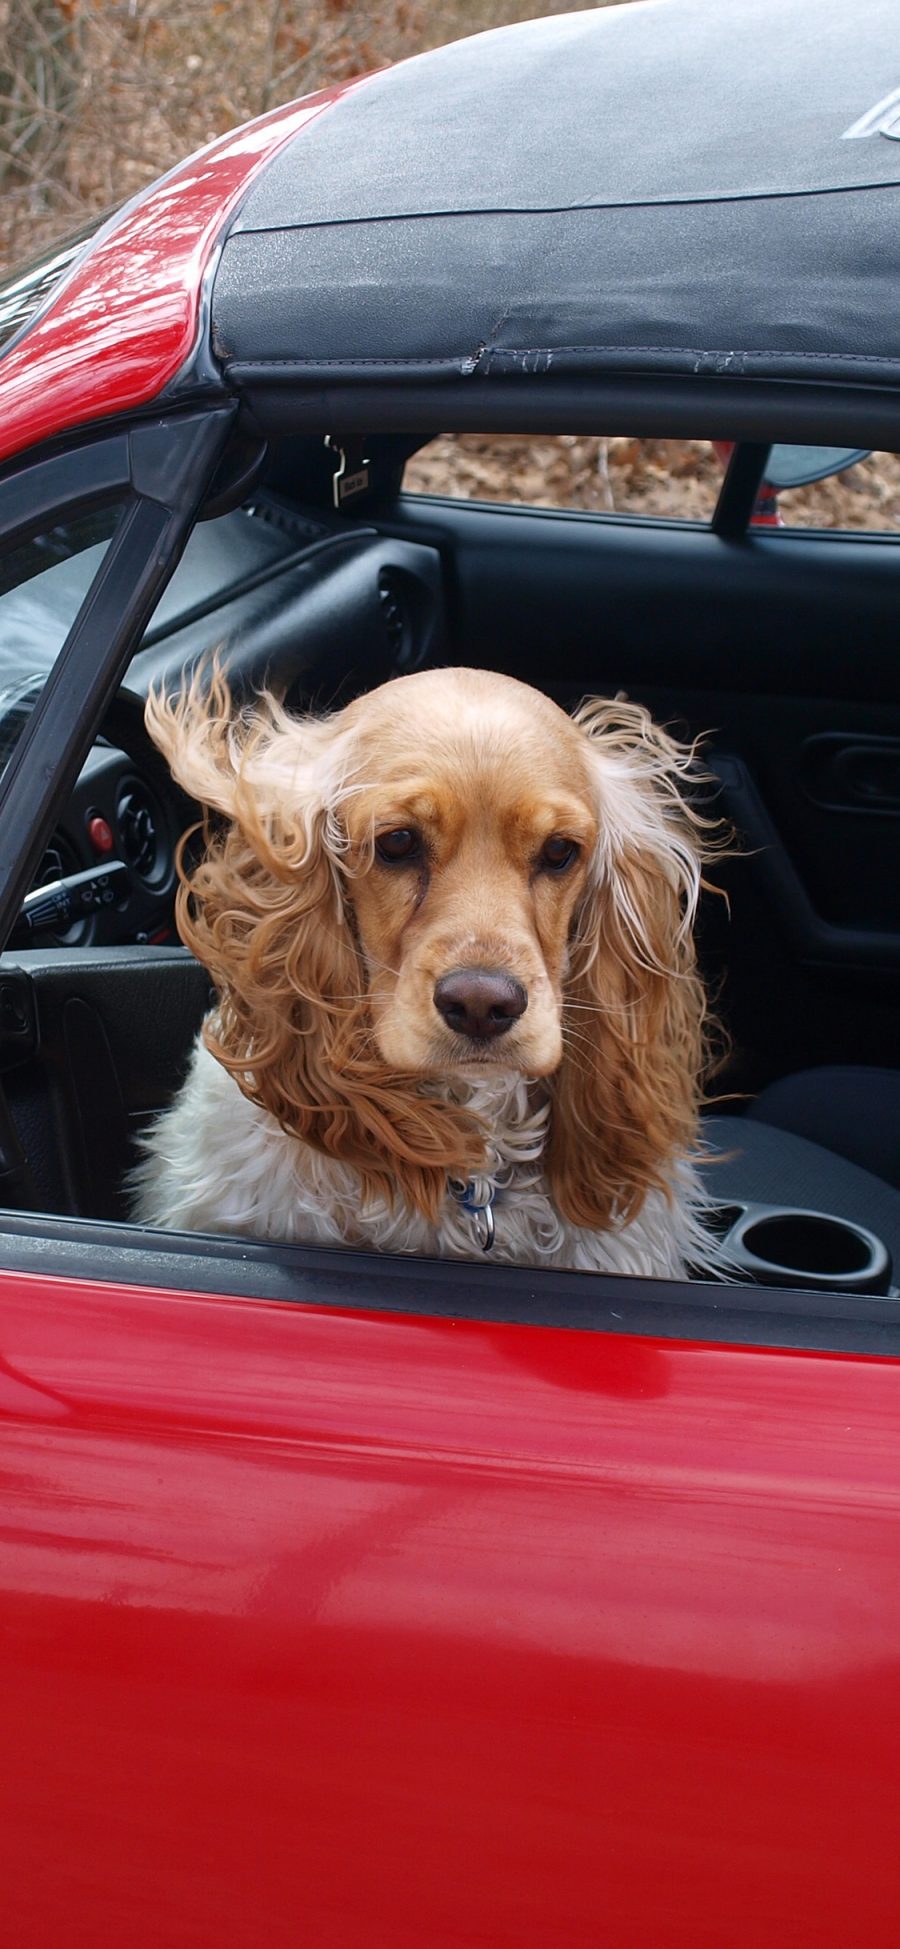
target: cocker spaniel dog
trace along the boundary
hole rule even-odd
[[[705,1006],[691,939],[707,825],[683,795],[693,758],[630,702],[589,700],[571,717],[525,683],[479,670],[447,668],[395,679],[327,718],[294,718],[268,695],[236,712],[221,672],[197,677],[176,699],[151,698],[147,726],[182,787],[209,810],[203,861],[183,874],[179,918],[183,938],[209,970],[218,993],[180,1095],[150,1133],[136,1177],[137,1218],[153,1226],[471,1258],[488,1248],[502,1261],[668,1277],[716,1259],[695,1167]]]

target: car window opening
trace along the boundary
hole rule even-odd
[[[683,737],[707,730],[710,714],[729,720],[715,738],[710,765],[721,800],[746,837],[759,839],[754,751],[766,721],[740,690],[720,694],[710,647],[703,682],[681,680],[639,646],[646,576],[655,584],[654,612],[677,565],[651,539],[673,520],[675,535],[701,494],[709,548],[718,548],[731,483],[731,520],[775,527],[785,496],[857,493],[856,476],[879,480],[880,508],[890,510],[893,458],[850,450],[803,450],[673,441],[534,440],[447,435],[408,458],[373,441],[368,490],[336,511],[330,489],[335,459],[314,442],[274,457],[245,506],[199,526],[132,667],[133,703],[104,727],[48,851],[9,949],[6,1099],[18,1128],[32,1128],[51,1085],[71,1106],[39,1158],[33,1205],[116,1224],[132,1215],[122,1167],[143,1128],[176,1089],[209,998],[208,976],[180,947],[173,917],[176,841],[191,807],[176,794],[140,730],[140,698],[153,680],[168,685],[239,626],[237,677],[245,696],[271,671],[268,630],[274,602],[290,621],[279,688],[291,709],[340,708],[393,675],[465,660],[523,678],[570,711],[584,693],[624,691]],[[741,919],[736,938],[707,902],[699,934],[704,968],[724,990],[732,1053],[715,1087],[739,1102],[714,1105],[703,1126],[712,1152],[726,1161],[705,1166],[710,1232],[725,1244],[729,1279],[874,1303],[892,1291],[897,1247],[889,1148],[858,1143],[854,1100],[810,1128],[808,1104],[784,1107],[776,1093],[792,1074],[786,1053],[772,1077],[764,1021],[749,995],[758,958],[740,861],[723,870]],[[24,720],[114,527],[114,509],[64,522],[0,559],[0,657],[5,657],[7,743]],[[567,569],[565,531],[553,526],[528,545],[521,588],[491,580],[493,546],[516,549],[513,532],[492,526],[518,505],[538,512],[554,493],[557,519],[597,514],[597,547],[610,519],[649,514],[646,562],[618,561],[611,541],[601,567],[622,589],[600,642],[581,593],[596,583],[589,524]],[[867,726],[849,761],[816,710],[802,744],[804,801],[839,808],[891,803],[892,747]],[[456,1246],[474,1265],[504,1230],[504,1184],[448,1170],[458,1214]],[[846,881],[846,906],[824,911],[826,939],[850,927],[865,945],[877,903]],[[744,632],[753,590],[736,602],[730,623],[705,612],[701,577],[693,602],[703,641]],[[463,1035],[507,1007],[507,995],[480,996],[453,1001]],[[444,608],[442,559],[474,579],[460,619]],[[810,1049],[812,1073],[837,1064],[840,1096],[844,1047],[825,1030]],[[800,1149],[819,1136],[829,1167],[826,1187]],[[423,842],[405,813],[394,825],[414,861]],[[764,905],[802,900],[799,881],[763,892]],[[98,955],[136,953],[109,985]],[[562,833],[549,873],[571,869],[573,843]],[[566,647],[549,655],[540,606]],[[855,1169],[876,1187],[874,1204],[848,1181]],[[387,1225],[381,1249],[415,1249]],[[357,591],[372,588],[376,604],[363,623]],[[783,1201],[782,1184],[793,1171],[801,1201]],[[708,1278],[710,1268],[686,1253],[686,1274]],[[533,551],[545,550],[546,590],[541,592]],[[145,1035],[141,1008],[152,1008],[157,1034]],[[730,986],[737,996],[738,1036],[729,1017]],[[891,1074],[870,1062],[872,1090]],[[119,992],[124,1014],[112,1020],[109,997]],[[761,568],[760,616],[771,604]],[[45,1029],[29,1046],[36,1007]],[[823,897],[810,862],[802,879]],[[765,827],[762,854],[780,847]],[[488,601],[480,614],[471,606],[480,587]],[[730,1166],[737,1131],[743,1163]],[[394,875],[412,871],[397,853]],[[774,1123],[765,1121],[770,1081]]]

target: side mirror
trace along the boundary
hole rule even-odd
[[[828,447],[781,445],[772,445],[765,470],[765,479],[774,490],[778,491],[810,484],[842,472],[869,456],[869,450],[848,450]]]

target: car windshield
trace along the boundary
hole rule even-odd
[[[77,514],[0,554],[0,769],[22,724],[36,700],[99,569],[121,511],[121,501]],[[295,551],[293,534],[243,511],[235,511],[198,525],[190,539],[183,558],[157,608],[146,642],[168,631],[199,606],[218,605],[247,580],[278,569]]]
[[[96,571],[115,526],[118,507],[109,507],[80,516],[37,536],[0,558],[0,693],[30,677],[44,677],[53,664]]]

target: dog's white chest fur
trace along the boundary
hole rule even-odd
[[[145,1158],[132,1177],[137,1222],[164,1228],[448,1257],[482,1259],[479,1222],[449,1190],[436,1227],[398,1201],[393,1208],[379,1198],[363,1205],[358,1173],[286,1134],[269,1113],[250,1102],[215,1058],[198,1042],[185,1086],[145,1139]],[[472,1203],[493,1202],[495,1236],[490,1261],[661,1277],[680,1277],[688,1264],[710,1259],[710,1241],[702,1228],[703,1195],[692,1166],[681,1162],[672,1173],[670,1197],[651,1192],[636,1219],[598,1234],[561,1220],[547,1193],[541,1163],[549,1111],[546,1104],[535,1109],[523,1077],[503,1074],[471,1082],[465,1101],[489,1131],[487,1166],[472,1180]]]

